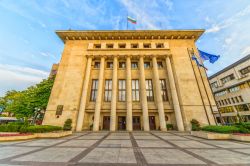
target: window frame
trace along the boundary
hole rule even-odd
[[[163,101],[167,102],[168,100],[169,102],[168,95],[166,84],[166,80],[164,79],[160,79],[161,92],[162,100]]]
[[[96,101],[98,89],[98,85],[99,83],[98,79],[92,79],[91,89],[90,100],[92,102]]]
[[[104,101],[107,102],[111,102],[112,98],[112,79],[107,79],[105,80],[104,95]]]
[[[119,61],[119,69],[125,69],[126,67],[126,62],[121,61],[120,63]],[[121,67],[121,64],[124,64],[124,67]]]
[[[132,88],[132,101],[135,102],[139,102],[140,100],[140,90],[139,79],[132,79],[131,82],[132,86],[131,90]]]
[[[131,63],[131,69],[138,69],[139,65],[138,67],[138,62],[134,62],[136,61],[132,62]],[[137,64],[135,66],[137,67],[133,67],[133,64]]]
[[[154,101],[154,97],[153,84],[152,79],[145,79],[146,91],[146,93],[147,101],[151,102]]]
[[[145,61],[144,64],[144,69],[148,69],[151,68],[151,63],[149,61]],[[150,64],[148,66],[145,64]]]
[[[107,62],[106,63],[106,68],[109,69],[113,69],[113,62],[109,61]]]
[[[124,79],[119,79],[118,82],[118,101],[121,102],[126,102],[126,80]],[[125,98],[122,97],[123,95],[124,97]]]

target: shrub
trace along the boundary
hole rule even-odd
[[[167,130],[172,130],[173,128],[173,124],[166,124]]]
[[[217,126],[209,125],[211,126],[206,126],[201,128],[201,130],[206,131],[220,133],[235,133],[240,132],[240,129],[238,127],[234,126]]]
[[[62,130],[62,127],[57,126],[43,125],[36,125],[34,126],[22,126],[20,130],[21,133],[42,133],[49,132],[58,131]]]
[[[63,130],[67,130],[67,131],[72,129],[72,120],[71,119],[67,119],[64,124],[63,129]]]
[[[5,125],[0,125],[0,132],[19,132],[19,131],[21,127],[21,125],[15,124],[3,124]]]
[[[196,131],[200,130],[200,123],[195,119],[193,119],[190,121],[192,126],[192,131]]]

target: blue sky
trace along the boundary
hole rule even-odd
[[[121,30],[126,28],[126,17],[127,13],[132,17],[137,19],[138,24],[129,26],[130,29],[206,29],[206,33],[197,42],[198,47],[202,50],[212,53],[221,55],[220,60],[214,64],[205,63],[208,69],[208,74],[210,75],[250,53],[250,0],[172,0],[87,0],[0,0],[0,18],[1,22],[0,31],[0,96],[4,95],[5,92],[12,89],[21,90],[40,81],[48,76],[52,64],[59,62],[61,54],[63,50],[63,44],[55,34],[55,30],[66,30],[70,29],[85,30]]]

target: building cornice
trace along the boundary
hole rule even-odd
[[[92,30],[87,31],[77,30],[57,30],[56,33],[63,42],[65,43],[66,40],[145,40],[152,39],[171,39],[169,40],[178,39],[192,39],[196,41],[204,32],[206,30],[202,29],[196,29],[194,30]]]

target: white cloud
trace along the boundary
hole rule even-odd
[[[226,38],[225,40],[225,44],[229,45],[230,44],[232,43],[233,39],[229,37],[230,38]]]
[[[52,54],[48,52],[40,52],[41,55],[45,57],[51,57],[55,59],[56,58],[55,55]]]
[[[250,46],[245,47],[242,51],[241,54],[245,56],[249,54],[250,54]]]
[[[0,96],[2,96],[4,95],[6,91],[15,89],[16,90],[22,90],[28,87],[29,86],[33,85],[48,77],[49,73],[45,71],[31,68],[5,64],[0,64],[0,89]]]
[[[206,33],[214,33],[219,31],[232,25],[244,16],[248,15],[249,13],[250,15],[250,5],[249,5],[242,10],[235,14],[231,17],[220,22],[216,24],[212,25],[212,27],[206,30]]]

